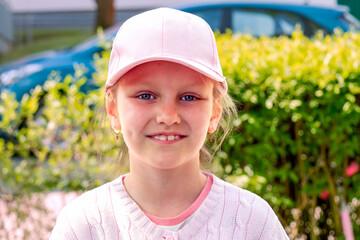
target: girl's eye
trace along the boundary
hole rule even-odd
[[[143,94],[138,95],[138,98],[145,100],[149,100],[154,99],[154,96],[150,95],[152,94],[145,93]]]
[[[195,96],[190,95],[186,95],[184,96],[180,99],[187,101],[193,101],[197,99]]]

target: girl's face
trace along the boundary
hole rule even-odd
[[[137,161],[159,169],[170,169],[178,167],[190,162],[198,164],[199,160],[199,152],[205,140],[207,132],[212,130],[216,127],[221,111],[220,107],[213,107],[213,82],[195,71],[182,65],[164,61],[157,61],[143,64],[133,69],[122,77],[115,89],[115,99],[107,101],[107,110],[113,128],[122,131],[123,137],[129,150],[130,162]]]

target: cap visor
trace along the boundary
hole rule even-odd
[[[129,64],[123,67],[119,71],[114,74],[112,78],[108,80],[106,85],[105,87],[105,91],[107,91],[109,87],[113,86],[121,77],[133,68],[140,65],[144,63],[155,61],[167,61],[177,63],[183,65],[196,71],[216,81],[220,82],[225,90],[226,92],[227,90],[227,85],[224,77],[211,69],[210,69],[202,64],[192,60],[188,59],[170,56],[153,56],[151,57],[143,58]]]

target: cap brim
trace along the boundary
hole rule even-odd
[[[150,56],[152,57],[143,58],[133,62],[132,63],[125,66],[121,67],[121,69],[114,74],[107,82],[105,86],[105,91],[107,91],[109,87],[110,87],[117,83],[118,80],[125,74],[133,68],[140,65],[144,63],[155,61],[167,61],[177,63],[183,65],[192,69],[216,81],[220,82],[225,91],[227,91],[227,85],[225,79],[225,77],[220,75],[216,72],[201,64],[195,61],[189,59],[170,56]]]

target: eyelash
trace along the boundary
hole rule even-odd
[[[137,96],[139,99],[146,100],[150,100],[154,99],[154,96],[152,94],[148,93],[144,93],[140,94]],[[150,98],[144,98],[144,96],[150,96]]]
[[[142,100],[153,100],[155,98],[152,94],[148,93],[142,93],[144,94],[140,94],[136,97]],[[198,98],[192,95],[185,95],[183,96],[179,99],[186,101],[193,101],[198,99]],[[187,97],[191,97],[191,100],[189,99],[186,100]]]
[[[186,95],[180,98],[186,101],[193,101],[198,99],[198,98],[192,95]],[[190,97],[193,99],[191,100],[185,100],[186,97]]]

